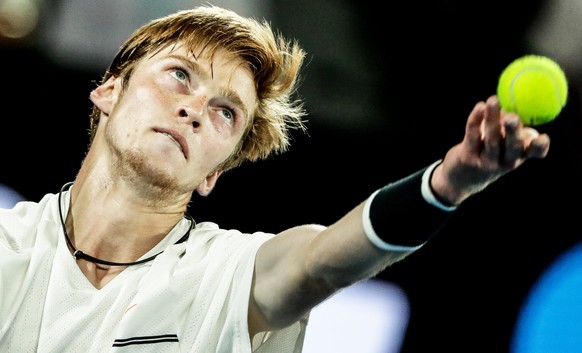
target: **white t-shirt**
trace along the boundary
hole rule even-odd
[[[283,353],[299,353],[302,347],[307,318],[281,330],[260,334],[250,341],[247,320],[249,297],[256,253],[260,245],[274,235],[266,233],[244,234],[235,230],[225,230],[210,222],[199,223],[191,233],[188,240],[179,244],[174,244],[187,230],[191,223],[184,218],[161,242],[141,258],[145,258],[164,250],[153,261],[128,267],[101,289],[96,289],[86,278],[79,268],[67,247],[61,227],[58,206],[58,194],[47,194],[39,203],[22,202],[9,210],[0,209],[0,352],[37,353],[120,353],[209,352],[232,353],[264,352]],[[70,193],[66,190],[62,196],[62,211],[67,214]]]

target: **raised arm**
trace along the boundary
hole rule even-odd
[[[372,277],[393,263],[401,260],[420,247],[436,234],[459,205],[470,196],[479,192],[502,176],[514,170],[530,158],[544,158],[548,153],[550,141],[548,136],[522,124],[518,116],[501,111],[497,98],[493,95],[485,102],[478,102],[468,117],[464,139],[448,151],[442,161],[438,161],[399,181],[389,184],[373,193],[370,197],[329,227],[310,225],[299,226],[285,231],[262,246],[257,256],[255,278],[250,309],[251,333],[287,325],[298,319],[314,306],[338,290],[361,280]]]

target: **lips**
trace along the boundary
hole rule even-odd
[[[188,159],[188,147],[185,138],[175,130],[172,130],[160,128],[156,128],[155,131],[162,134],[166,135],[168,137],[179,147],[183,154],[186,159]]]

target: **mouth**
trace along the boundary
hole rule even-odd
[[[183,136],[176,131],[175,130],[159,129],[154,129],[155,131],[164,135],[168,137],[180,149],[186,159],[188,159],[188,149],[187,144]]]

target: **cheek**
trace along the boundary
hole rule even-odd
[[[204,143],[198,146],[198,151],[205,151],[201,156],[201,160],[205,163],[208,170],[213,171],[226,160],[231,156],[233,152],[236,145],[233,140],[232,142],[222,139],[222,136],[220,137],[215,136],[205,140],[206,141],[212,141],[212,143]]]
[[[148,120],[149,117],[157,115],[156,111],[161,111],[168,100],[167,93],[155,88],[137,84],[133,88],[129,88],[119,100],[118,111],[129,120],[134,121]]]
[[[135,90],[133,91],[128,91],[118,100],[113,108],[109,118],[108,129],[108,137],[115,138],[115,135],[122,140],[128,141],[132,139],[138,132],[143,123],[149,119],[153,112],[152,109],[158,105],[144,90]]]
[[[138,83],[135,87],[131,92],[128,91],[132,97],[128,99],[138,106],[134,109],[150,109],[153,107],[161,107],[163,102],[165,102],[169,100],[168,92],[159,88],[159,87],[155,85],[141,84]]]

